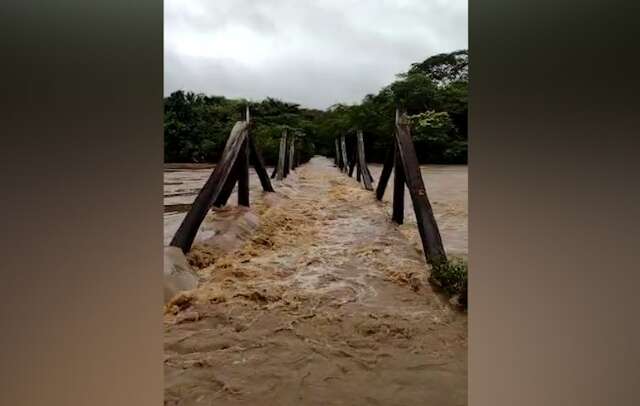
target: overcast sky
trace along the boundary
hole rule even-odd
[[[189,0],[164,0],[164,95],[179,89],[212,95],[260,100],[268,96],[310,107],[325,109],[335,103],[356,103],[369,93],[375,93],[393,80],[396,74],[407,70],[412,62],[419,62],[432,55],[468,47],[467,0]]]

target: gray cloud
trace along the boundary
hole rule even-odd
[[[433,54],[467,48],[467,0],[420,0],[410,1],[318,0],[314,1],[292,0],[193,0],[189,1],[165,0],[165,75],[164,95],[179,89],[231,97],[241,97],[256,100],[269,96],[315,108],[325,108],[337,102],[356,103],[369,93],[374,93],[394,79],[394,75],[407,70],[411,63],[421,61]]]

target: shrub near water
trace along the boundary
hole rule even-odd
[[[431,271],[430,280],[442,289],[446,294],[457,298],[457,302],[462,306],[467,308],[468,264],[460,258],[453,258],[439,265],[433,266]]]

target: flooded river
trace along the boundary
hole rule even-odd
[[[424,165],[420,168],[447,253],[456,256],[466,257],[468,252],[468,167],[460,165]],[[209,165],[202,169],[170,169],[165,171],[164,178],[165,232],[164,241],[168,244],[197,193],[211,173],[212,169]],[[418,245],[419,239],[415,225],[415,218],[408,190],[405,187],[405,224],[399,228]],[[257,175],[251,169],[250,179],[251,198],[262,193]],[[390,218],[394,178],[392,173],[383,200],[388,203],[387,212]],[[375,182],[379,177],[383,165],[370,164],[369,168]],[[235,191],[229,202],[235,203],[236,199]],[[269,175],[273,168],[268,168]]]
[[[377,202],[373,193],[363,189],[355,180],[340,173],[327,158],[315,157],[281,182],[273,182],[277,193],[263,194],[254,172],[251,176],[251,210],[235,208],[236,197],[232,194],[229,207],[207,216],[188,259],[199,275],[200,287],[177,298],[167,308],[165,319],[165,404],[176,405],[411,405],[416,404],[465,405],[467,396],[467,316],[455,310],[426,283],[427,266],[421,253],[409,196],[406,196],[405,225],[399,227],[390,222],[392,183],[388,187],[384,202]],[[446,248],[450,254],[467,256],[467,167],[424,166],[423,175]],[[165,174],[165,244],[170,240],[187,208],[212,169],[169,170]],[[374,165],[370,169],[376,180],[381,168]]]

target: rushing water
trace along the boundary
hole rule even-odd
[[[427,191],[442,237],[445,248],[448,254],[466,257],[468,252],[468,167],[461,165],[422,165],[421,172]],[[204,169],[174,169],[166,170],[164,174],[164,198],[165,212],[164,216],[165,232],[164,240],[167,245],[193,200],[211,173],[211,168]],[[408,189],[405,188],[405,225],[400,228],[412,241],[418,245],[418,235],[415,226],[415,218]],[[252,196],[259,195],[261,190],[259,180],[252,168],[250,174],[250,192]],[[391,203],[393,194],[393,173],[385,192],[383,201]],[[378,164],[370,164],[369,168],[375,182],[379,177],[382,167]],[[236,197],[235,191],[228,202],[235,203]],[[390,218],[391,215],[391,205],[386,208]],[[336,168],[336,176],[345,176],[339,174]],[[270,174],[272,168],[267,168]]]
[[[407,195],[406,225],[398,227],[390,221],[390,202],[376,202],[374,194],[338,171],[328,159],[317,156],[282,182],[273,182],[277,193],[263,194],[254,174],[251,179],[251,210],[232,207],[208,215],[189,258],[200,279],[200,286],[169,305],[165,319],[165,403],[172,405],[210,404],[223,405],[277,404],[282,405],[408,405],[412,404],[465,405],[467,396],[467,315],[454,310],[426,284],[427,265],[414,240],[410,200]],[[427,189],[448,250],[466,254],[466,167],[423,167]],[[210,171],[189,170],[165,173],[165,205],[192,200]],[[168,237],[182,213],[165,212],[165,232]],[[372,165],[371,171],[376,178],[380,168]]]

